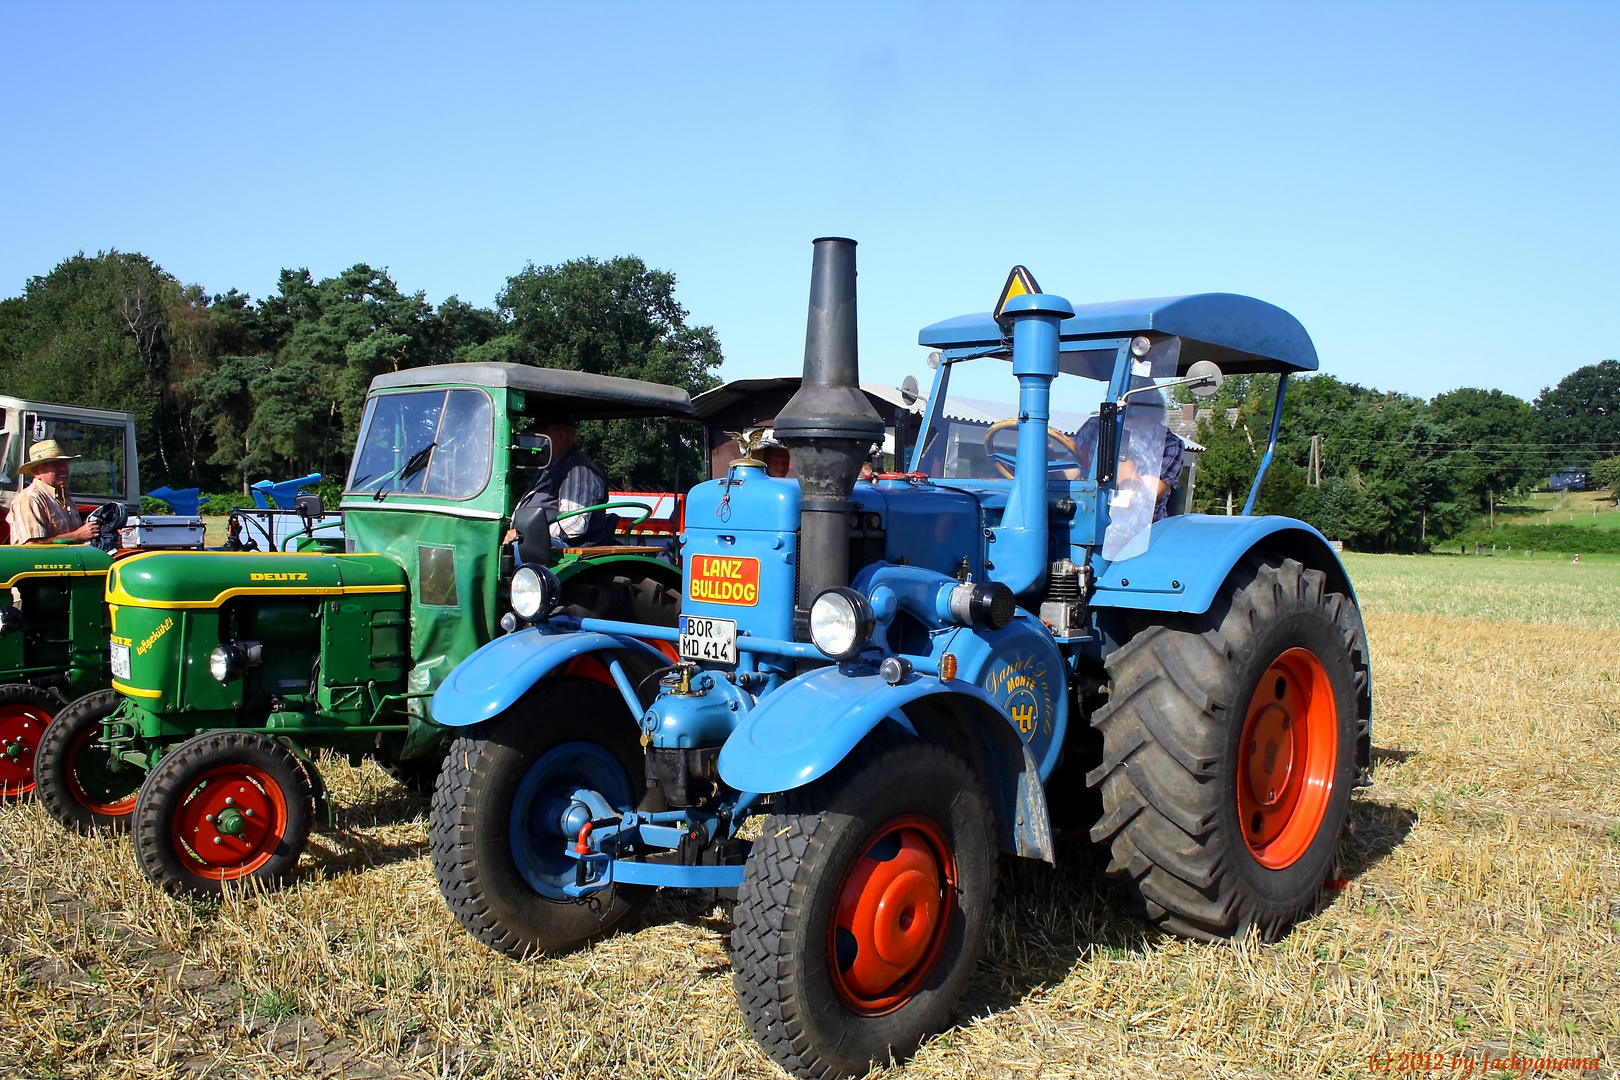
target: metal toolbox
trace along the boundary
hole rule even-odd
[[[199,516],[171,516],[144,515],[130,518],[119,532],[120,546],[124,548],[165,549],[201,549],[204,545],[204,524]]]

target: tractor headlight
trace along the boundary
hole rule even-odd
[[[0,636],[7,636],[23,630],[24,621],[22,613],[12,606],[0,607]]]
[[[549,569],[523,566],[514,573],[510,583],[510,601],[513,612],[521,619],[532,620],[548,617],[556,605],[560,591],[560,586],[556,577]]]
[[[235,641],[218,646],[209,654],[209,672],[217,681],[224,683],[240,678],[247,667],[261,665],[263,645],[256,641]]]
[[[209,658],[209,671],[213,678],[222,683],[230,682],[240,677],[246,666],[246,653],[234,644],[223,644],[213,649]]]
[[[868,643],[875,626],[875,616],[870,603],[862,593],[848,587],[834,587],[821,592],[811,604],[809,623],[811,639],[818,649],[833,659],[843,660],[853,658]]]

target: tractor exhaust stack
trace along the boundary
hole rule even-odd
[[[802,612],[823,589],[848,584],[848,539],[852,489],[872,444],[883,439],[885,425],[859,388],[856,294],[855,240],[828,237],[815,239],[802,381],[800,389],[775,418],[775,436],[789,449],[801,488],[798,607]]]

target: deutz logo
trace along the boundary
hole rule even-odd
[[[307,573],[293,572],[255,572],[250,574],[250,580],[257,581],[307,581]]]
[[[37,563],[33,566],[35,571],[64,570],[68,570],[72,569],[72,564],[41,564]]]

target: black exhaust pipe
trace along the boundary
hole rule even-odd
[[[798,607],[803,611],[823,589],[848,584],[848,549],[850,498],[856,479],[873,443],[882,440],[886,426],[859,388],[855,240],[830,237],[815,239],[802,386],[775,418],[775,437],[788,448],[802,489],[798,555],[799,579]]]

